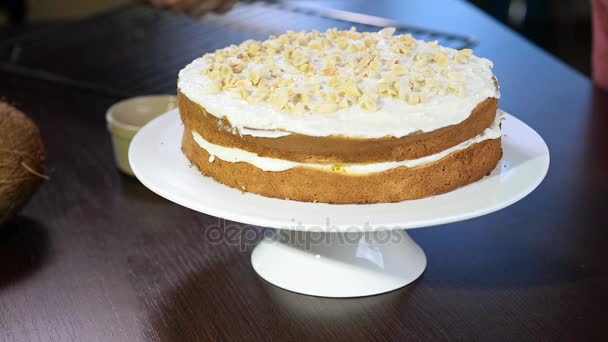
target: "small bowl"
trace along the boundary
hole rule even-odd
[[[140,128],[153,119],[166,112],[176,107],[176,97],[171,95],[149,95],[129,98],[116,103],[107,110],[106,117],[107,126],[112,138],[113,150],[116,164],[121,171],[129,175],[134,176],[128,160],[128,151],[131,140]]]

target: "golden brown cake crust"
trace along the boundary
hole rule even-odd
[[[489,98],[478,104],[469,117],[461,123],[425,133],[416,133],[399,138],[361,139],[348,138],[341,136],[318,137],[295,134],[277,138],[263,138],[246,135],[232,134],[230,123],[224,119],[220,120],[216,117],[206,112],[204,108],[192,101],[178,90],[178,101],[181,117],[187,131],[193,130],[200,134],[203,138],[213,144],[241,149],[255,153],[260,156],[309,163],[362,163],[396,161],[415,159],[434,154],[455,146],[480,134],[493,123],[496,113],[498,100],[494,98]]]
[[[488,174],[495,168],[502,155],[501,139],[486,140],[451,154],[433,163],[412,168],[401,167],[383,172],[366,175],[357,175],[299,167],[279,172],[267,172],[245,162],[232,163],[216,158],[213,162],[209,162],[210,155],[194,141],[191,131],[185,129],[182,141],[182,149],[187,158],[205,175],[213,178],[223,184],[237,189],[270,197],[310,202],[319,202],[339,204],[355,203],[359,204],[393,202],[427,197],[447,192],[476,181]]]

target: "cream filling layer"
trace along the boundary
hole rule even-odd
[[[263,130],[251,129],[242,127],[237,130],[240,135],[249,135],[255,137],[272,138],[276,138],[286,136],[291,134],[292,133],[282,131],[274,130]]]
[[[330,171],[335,170],[352,174],[358,174],[362,175],[382,172],[401,167],[406,167],[411,168],[431,163],[439,160],[455,152],[466,149],[474,144],[487,140],[501,137],[500,121],[505,117],[503,111],[497,111],[495,120],[491,126],[487,128],[479,135],[460,144],[435,154],[416,159],[400,161],[362,164],[339,164],[341,165],[330,164],[304,163],[280,159],[258,156],[257,154],[236,148],[231,148],[213,144],[207,141],[200,135],[196,132],[192,131],[193,138],[200,147],[204,149],[213,157],[208,160],[212,163],[215,157],[230,163],[245,162],[265,171],[276,172],[284,171],[296,167],[305,167]]]

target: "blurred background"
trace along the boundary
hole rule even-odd
[[[590,4],[588,0],[468,0],[473,4],[491,16],[507,25],[576,69],[588,76],[590,71],[591,32],[590,25]],[[39,27],[52,22],[78,19],[131,3],[136,0],[0,0],[0,39],[8,37],[14,32],[16,26],[27,24],[34,27]],[[336,2],[330,0],[324,2]]]
[[[590,72],[591,38],[590,0],[470,0],[473,4],[501,22],[507,25],[527,38],[588,76]]]

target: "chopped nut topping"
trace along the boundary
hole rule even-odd
[[[420,98],[419,94],[409,93],[406,98],[407,103],[411,105],[415,105],[419,103],[420,103]]]
[[[315,110],[320,113],[330,113],[334,112],[338,109],[338,105],[335,103],[323,103],[317,106],[316,106]]]
[[[473,54],[472,50],[468,49],[465,49],[458,51],[455,56],[455,61],[457,61],[459,63],[466,63]]]
[[[254,71],[251,71],[248,76],[248,78],[252,83],[254,85],[258,85],[259,82],[261,77],[259,73]]]
[[[407,73],[408,71],[408,69],[404,66],[400,64],[393,64],[391,67],[391,71],[396,75],[403,75]]]
[[[233,71],[231,67],[227,65],[222,65],[221,69],[220,70],[220,75],[224,78],[228,78],[232,76]]]
[[[443,67],[448,66],[450,62],[447,56],[443,53],[439,51],[436,51],[433,57],[434,62]]]
[[[474,57],[471,49],[457,51],[441,47],[436,42],[417,41],[410,35],[395,35],[396,29],[389,26],[376,33],[357,32],[355,28],[345,31],[330,29],[324,32],[288,32],[279,36],[271,36],[264,42],[250,40],[218,50],[203,57],[205,64],[199,73],[211,80],[207,90],[211,94],[224,91],[232,93],[250,103],[268,103],[273,109],[300,115],[310,110],[320,113],[331,113],[357,105],[366,111],[377,111],[384,102],[381,98],[403,101],[412,106],[427,102],[430,97],[451,95],[465,96],[465,74],[462,68]]]
[[[392,36],[395,33],[396,29],[395,27],[386,27],[382,29],[379,32],[380,35],[388,36]]]
[[[284,107],[285,107],[288,102],[289,98],[288,99],[287,89],[283,88],[284,89],[280,89],[274,93],[270,100],[270,103],[272,107],[276,110],[280,110]]]
[[[364,94],[359,98],[358,102],[360,107],[365,110],[372,111],[376,111],[377,109],[377,104],[376,100],[369,95],[365,94]]]
[[[345,84],[343,89],[345,93],[352,96],[357,97],[361,96],[361,93],[355,84],[351,82],[349,82]]]

